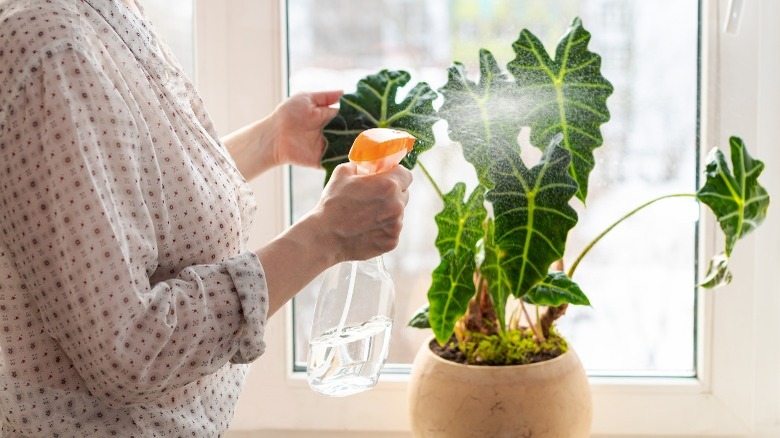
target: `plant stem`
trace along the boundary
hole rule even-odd
[[[577,267],[586,254],[607,234],[614,228],[625,220],[644,208],[658,201],[671,198],[688,197],[696,197],[696,194],[686,193],[678,194],[665,195],[651,200],[637,207],[618,219],[618,220],[608,227],[598,235],[587,245],[585,247],[577,258],[573,262],[567,274],[569,278],[572,278]]]
[[[519,298],[519,304],[528,322],[530,328],[534,334],[537,339],[541,342],[542,336],[541,338],[541,333],[538,332],[535,321],[532,320],[522,299],[523,298]]]
[[[438,195],[441,199],[444,199],[444,196],[442,192],[437,184],[421,161],[417,160],[417,165],[426,177]]]
[[[520,327],[521,317],[522,319],[521,310],[521,304],[518,304],[513,310],[510,316],[507,330],[516,330]]]
[[[534,324],[537,328],[535,330],[537,337],[539,343],[545,342],[546,338],[544,334],[542,329],[541,322],[540,309],[538,305],[534,305],[535,309],[536,317]]]

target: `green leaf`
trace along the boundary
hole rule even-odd
[[[432,283],[428,292],[430,324],[438,341],[443,343],[447,341],[453,332],[456,321],[466,312],[469,299],[475,294],[474,273],[476,268],[475,253],[476,242],[484,235],[482,225],[487,215],[487,211],[484,206],[485,187],[478,186],[464,203],[466,185],[458,182],[451,191],[443,196],[444,208],[435,218],[439,232],[436,242],[442,261],[432,274]]]
[[[367,76],[359,81],[355,92],[341,96],[338,114],[322,129],[327,145],[321,159],[321,164],[326,170],[326,184],[337,165],[348,161],[348,153],[356,137],[364,130],[378,127],[402,130],[414,135],[416,139],[413,149],[401,163],[408,168],[413,168],[420,153],[431,148],[435,142],[432,127],[438,119],[432,103],[439,96],[427,83],[421,82],[414,86],[401,102],[397,102],[398,89],[408,83],[411,77],[408,72],[383,70],[376,74]]]
[[[496,186],[486,193],[486,199],[492,202],[495,216],[495,244],[503,255],[500,262],[511,286],[510,292],[516,297],[521,297],[546,276],[550,265],[563,256],[568,231],[578,222],[577,214],[568,203],[577,191],[577,185],[568,172],[571,157],[568,151],[554,142],[545,149],[539,164],[530,169],[525,167],[517,150],[510,148],[504,149],[490,170],[490,175]]]
[[[531,129],[531,143],[543,151],[558,132],[563,134],[562,146],[570,152],[572,156],[569,172],[579,185],[577,197],[584,202],[588,192],[588,177],[595,164],[593,150],[601,145],[603,141],[599,126],[608,121],[610,116],[605,100],[613,91],[613,86],[600,74],[601,57],[587,49],[591,34],[583,28],[578,17],[558,44],[554,59],[550,59],[542,43],[529,30],[523,30],[513,47],[517,57],[507,65],[514,77],[521,92],[531,97],[533,104],[526,116]]]
[[[737,240],[759,226],[765,218],[770,199],[766,191],[756,180],[765,167],[762,161],[751,158],[741,138],[731,137],[729,142],[733,172],[730,170],[722,151],[713,148],[708,155],[706,162],[706,182],[697,193],[697,199],[709,206],[717,218],[725,235],[725,256],[729,257]]]
[[[726,285],[730,283],[732,279],[732,274],[728,268],[728,257],[723,253],[721,253],[716,255],[710,260],[705,277],[701,285],[702,287],[711,289]]]
[[[492,187],[488,174],[492,151],[496,147],[517,146],[517,137],[522,125],[521,116],[524,104],[514,84],[501,69],[491,53],[484,49],[480,49],[480,69],[479,84],[469,79],[463,64],[456,62],[448,70],[448,82],[438,90],[445,98],[438,115],[448,121],[448,136],[462,145],[464,158],[475,167],[480,183],[488,187]]]
[[[449,340],[454,330],[455,322],[466,313],[469,299],[475,294],[473,276],[476,266],[473,252],[465,251],[458,253],[451,249],[442,256],[441,264],[432,272],[432,285],[427,294],[429,302],[429,319],[431,327],[438,342],[442,344]]]
[[[426,304],[417,310],[408,323],[408,326],[423,329],[427,328],[431,328],[429,317],[429,305]]]
[[[498,320],[503,331],[506,323],[506,304],[512,290],[512,284],[504,267],[505,260],[507,256],[507,251],[503,250],[495,240],[495,225],[492,219],[487,221],[486,228],[486,235],[483,242],[484,250],[484,259],[480,266],[480,271],[484,278],[488,283],[488,291],[493,301]]]
[[[444,209],[434,217],[438,228],[438,233],[435,244],[441,255],[453,248],[456,252],[469,251],[474,252],[476,243],[484,235],[483,223],[488,214],[484,204],[485,188],[481,185],[476,187],[467,200],[464,202],[466,187],[464,183],[458,182],[451,191],[443,196]]]
[[[577,283],[572,280],[563,272],[549,272],[547,276],[533,287],[524,298],[524,299],[532,304],[547,306],[559,306],[565,303],[577,305],[590,305],[588,298],[582,291]]]

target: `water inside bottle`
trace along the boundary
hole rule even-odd
[[[345,396],[371,389],[376,383],[387,354],[393,320],[385,316],[375,316],[361,325],[344,327],[339,334],[335,328],[319,337],[310,341],[308,358],[309,362],[309,373],[308,378],[310,387],[320,393],[331,396]]]

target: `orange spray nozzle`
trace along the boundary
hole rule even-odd
[[[349,160],[357,165],[359,174],[374,174],[389,170],[396,166],[412,149],[416,138],[406,132],[388,128],[372,128],[361,132],[353,143],[349,155]]]

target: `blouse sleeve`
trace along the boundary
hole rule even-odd
[[[134,145],[142,139],[125,94],[109,80],[88,52],[69,43],[52,48],[29,66],[15,105],[0,122],[0,240],[10,250],[26,287],[31,291],[49,335],[59,343],[86,382],[92,394],[111,406],[128,406],[157,399],[173,388],[183,386],[215,371],[229,362],[248,362],[261,355],[268,300],[262,265],[252,252],[241,253],[219,263],[188,266],[173,279],[152,284],[150,279],[157,257],[154,226],[140,182],[144,175]]]

